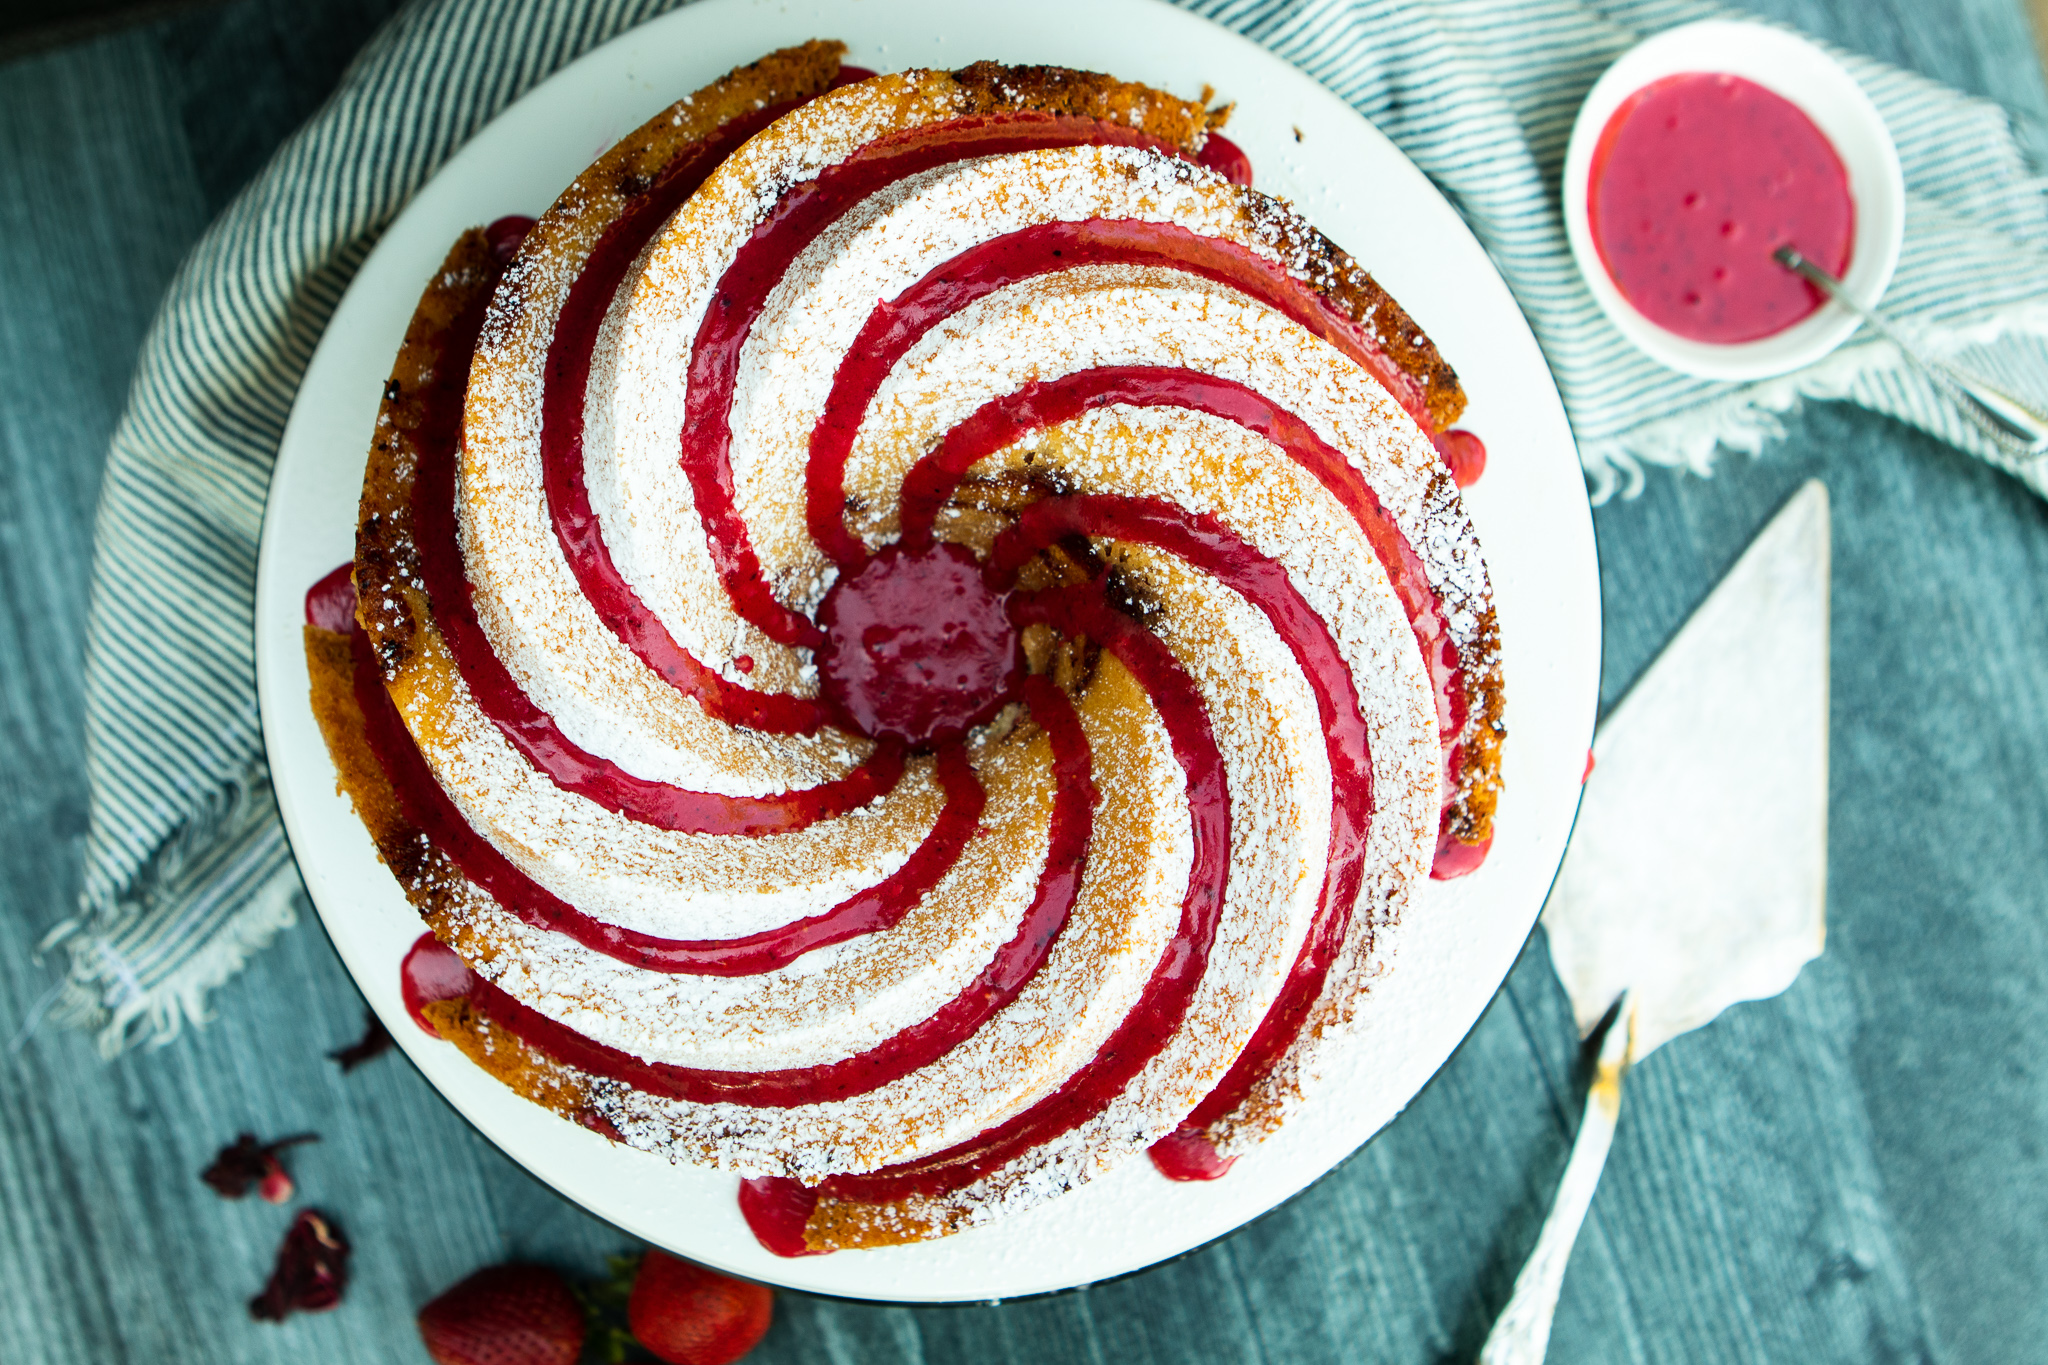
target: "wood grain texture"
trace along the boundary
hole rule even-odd
[[[1552,1347],[1556,1361],[2006,1361],[2038,1358],[2048,1317],[2048,660],[2048,509],[2012,482],[1926,439],[1861,412],[1826,405],[1797,417],[1762,460],[1731,459],[1713,481],[1654,473],[1644,496],[1597,512],[1607,627],[1603,698],[1616,700],[1779,504],[1807,476],[1825,478],[1835,501],[1831,943],[1789,992],[1671,1044],[1632,1074],[1612,1157],[1565,1286]],[[0,1059],[0,1300],[0,1359],[13,1362],[398,1362],[422,1360],[410,1315],[430,1295],[483,1263],[520,1255],[590,1275],[627,1240],[529,1179],[473,1132],[394,1054],[344,1077],[322,1054],[356,1036],[361,1002],[310,915],[218,997],[219,1021],[165,1049],[101,1064],[84,1037],[45,1030]],[[208,219],[308,111],[389,6],[380,0],[243,3],[0,67],[0,717],[0,1022],[24,1019],[52,977],[32,945],[74,899],[84,808],[78,692],[93,493],[139,340],[171,271]],[[893,1310],[784,1295],[759,1362],[1467,1362],[1534,1238],[1566,1156],[1584,1079],[1567,1007],[1538,936],[1457,1056],[1385,1134],[1288,1207],[1181,1262],[1079,1294],[989,1308]],[[1966,0],[1935,13],[1916,0],[1775,0],[1771,14],[2048,120],[2021,0]],[[236,1131],[322,1133],[291,1157],[303,1200],[329,1210],[357,1244],[354,1287],[339,1312],[271,1327],[245,1317],[289,1213],[215,1198],[195,1174]]]

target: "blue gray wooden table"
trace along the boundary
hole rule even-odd
[[[1565,1287],[1552,1353],[1557,1361],[2012,1361],[2042,1359],[2048,1312],[2048,507],[1984,466],[1862,411],[1822,405],[1796,417],[1761,460],[1731,459],[1712,481],[1654,473],[1643,496],[1596,512],[1606,617],[1603,700],[1617,699],[1782,499],[1817,474],[1835,499],[1830,946],[1790,991],[1671,1044],[1632,1078],[1613,1158]],[[345,1076],[322,1055],[359,1032],[361,1001],[310,914],[217,998],[219,1020],[168,1047],[101,1063],[84,1036],[42,1029],[0,1057],[0,1361],[21,1362],[423,1362],[410,1313],[481,1263],[522,1256],[591,1276],[627,1239],[535,1183],[476,1134],[395,1053]],[[153,306],[187,246],[271,149],[318,101],[390,0],[240,0],[0,66],[0,1038],[27,1015],[56,970],[32,949],[74,901],[85,811],[79,685],[91,522],[100,462]],[[991,1307],[897,1310],[785,1296],[759,1361],[1462,1361],[1471,1359],[1535,1234],[1566,1155],[1583,1082],[1570,1016],[1538,935],[1461,1051],[1396,1124],[1343,1167],[1277,1213],[1184,1261],[1077,1295]],[[1770,0],[1759,7],[1815,33],[2005,103],[2048,147],[2048,96],[2019,0]],[[356,1244],[354,1287],[340,1311],[272,1327],[245,1316],[287,1219],[268,1204],[223,1202],[195,1178],[214,1150],[240,1130],[321,1133],[293,1156],[304,1199],[333,1212]]]

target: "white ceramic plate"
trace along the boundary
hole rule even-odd
[[[278,453],[258,570],[257,651],[264,730],[280,807],[309,892],[346,965],[399,1044],[453,1105],[513,1157],[574,1201],[643,1238],[729,1272],[821,1293],[904,1301],[989,1300],[1083,1285],[1157,1263],[1225,1234],[1297,1193],[1389,1122],[1452,1052],[1492,996],[1531,929],[1565,848],[1594,719],[1600,651],[1598,582],[1589,512],[1570,431],[1541,354],[1507,290],[1450,206],[1389,142],[1325,89],[1251,43],[1153,0],[1040,0],[1028,6],[963,6],[944,0],[871,0],[824,9],[755,0],[709,0],[643,26],[578,60],[512,106],[448,162],[386,233],[342,300],[311,362]],[[1395,968],[1371,996],[1356,1076],[1336,1076],[1307,1111],[1217,1183],[1168,1183],[1143,1159],[1030,1213],[932,1243],[785,1261],[760,1249],[736,1211],[737,1179],[618,1147],[513,1094],[409,1021],[398,997],[398,962],[422,927],[343,798],[310,709],[300,629],[305,588],[352,553],[356,503],[380,388],[422,286],[459,230],[511,212],[538,214],[597,153],[675,98],[768,51],[818,35],[845,39],[851,62],[883,70],[994,59],[1096,68],[1193,95],[1206,83],[1239,106],[1228,133],[1250,152],[1261,186],[1285,195],[1368,265],[1440,343],[1474,398],[1465,423],[1489,443],[1490,468],[1468,498],[1496,583],[1509,698],[1499,834],[1486,867],[1460,882],[1430,883],[1395,936]]]
[[[1729,73],[1755,82],[1799,107],[1832,143],[1846,170],[1856,211],[1854,244],[1844,283],[1851,298],[1873,309],[1889,283],[1901,251],[1905,206],[1903,179],[1896,148],[1878,111],[1847,71],[1817,46],[1780,28],[1755,22],[1706,20],[1662,31],[1627,51],[1596,82],[1577,114],[1562,177],[1562,202],[1568,238],[1577,266],[1601,309],[1630,340],[1657,361],[1685,373],[1732,382],[1765,378],[1808,365],[1827,355],[1856,329],[1859,319],[1840,303],[1830,302],[1792,327],[1755,341],[1731,344],[1702,343],[1665,330],[1638,313],[1614,284],[1592,241],[1588,208],[1588,181],[1594,149],[1608,122],[1624,100],[1656,79],[1687,72]]]

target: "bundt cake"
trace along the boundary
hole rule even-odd
[[[465,232],[425,291],[387,383],[363,485],[356,556],[307,597],[314,704],[345,790],[431,932],[407,970],[421,1020],[515,1090],[623,1144],[743,1176],[742,1207],[769,1248],[793,1255],[940,1236],[1046,1200],[1148,1148],[1167,1175],[1213,1177],[1302,1103],[1382,961],[1374,941],[1428,875],[1469,872],[1486,850],[1499,783],[1502,684],[1487,568],[1437,447],[1465,402],[1454,375],[1421,331],[1355,262],[1249,179],[1205,104],[1085,72],[989,65],[876,76],[842,67],[836,42],[774,53],[677,102],[600,158],[542,216]]]

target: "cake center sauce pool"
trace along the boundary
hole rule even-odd
[[[930,748],[954,740],[990,718],[1014,694],[1024,674],[1020,634],[1005,613],[1003,600],[987,587],[975,556],[961,546],[942,543],[916,554],[892,545],[834,584],[818,613],[827,638],[818,660],[824,694],[865,734]]]
[[[1816,312],[1826,301],[1818,290],[1772,261],[1772,251],[1789,244],[1839,278],[1849,268],[1857,211],[1841,156],[1812,120],[1794,104],[1754,81],[1723,73],[1687,72],[1655,80],[1623,101],[1606,123],[1593,154],[1587,194],[1589,225],[1602,264],[1623,296],[1643,317],[1674,334],[1698,341],[1731,345],[1774,335]]]

